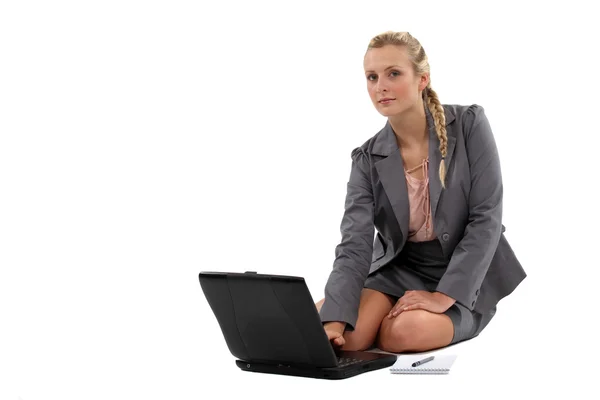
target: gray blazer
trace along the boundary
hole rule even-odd
[[[470,106],[444,105],[448,143],[446,161],[446,189],[442,189],[438,173],[441,155],[432,115],[425,106],[429,136],[429,185],[434,231],[449,262],[436,290],[446,294],[470,310],[485,313],[516,288],[526,275],[503,233],[502,214],[503,187],[499,157],[492,131],[482,106],[474,104]],[[353,330],[356,323],[361,290],[368,275],[385,266],[400,253],[407,239],[409,226],[409,205],[403,163],[394,133],[388,120],[384,128],[351,153],[352,162],[341,226],[341,242],[335,247],[335,259],[332,270],[325,287],[325,300],[320,311],[321,321],[342,321],[347,323],[347,329]]]

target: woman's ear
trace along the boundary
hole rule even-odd
[[[419,90],[422,91],[428,86],[429,82],[429,74],[427,73],[424,74],[420,76]]]

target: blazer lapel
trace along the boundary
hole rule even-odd
[[[382,185],[391,205],[402,232],[404,238],[408,238],[409,214],[408,193],[405,179],[403,162],[395,137],[394,133],[388,120],[382,133],[385,138],[385,143],[391,143],[393,140],[393,146],[390,145],[386,146],[389,152],[394,146],[396,150],[384,155],[388,155],[387,157],[375,163],[376,168]]]

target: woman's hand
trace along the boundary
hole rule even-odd
[[[323,326],[328,338],[333,345],[341,347],[345,344],[345,340],[343,336],[346,324],[343,322],[331,321],[333,322],[326,322]]]
[[[401,312],[410,310],[421,309],[436,313],[443,313],[455,303],[456,300],[440,292],[431,292],[419,290],[413,290],[411,291],[406,291],[404,295],[400,298],[388,314],[388,318],[392,318],[400,314]]]

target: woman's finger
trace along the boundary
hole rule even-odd
[[[400,303],[398,303],[393,307],[392,308],[388,314],[388,318],[392,318],[400,307],[401,307]]]
[[[395,307],[391,311],[391,317],[394,317],[398,315],[402,312],[404,308],[411,304],[413,304],[412,302],[404,301],[397,303]]]
[[[395,312],[395,307],[393,307],[389,312],[387,316],[388,320],[390,318],[392,318],[393,314],[394,310]]]
[[[418,309],[425,309],[425,304],[422,302],[417,302],[419,303],[414,303],[405,307],[404,307],[402,311],[406,311]]]
[[[398,315],[405,309],[406,305],[401,306],[403,307],[398,307],[392,314],[393,318],[394,317]]]

